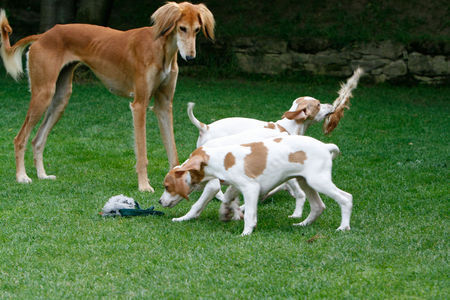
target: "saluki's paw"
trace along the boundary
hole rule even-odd
[[[56,176],[54,175],[48,175],[44,174],[46,175],[39,175],[38,178],[41,179],[56,180]]]
[[[146,183],[148,184],[145,184],[139,185],[139,191],[144,192],[149,192],[154,193],[154,189],[149,185],[151,184]]]
[[[25,174],[21,174],[23,175],[18,175],[16,176],[17,180],[17,182],[27,184],[32,182],[32,179]]]
[[[342,226],[338,227],[336,231],[348,231],[350,230],[350,226],[348,225],[340,225]]]

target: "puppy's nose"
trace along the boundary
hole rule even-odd
[[[186,61],[190,61],[196,58],[193,56],[186,56]]]
[[[162,204],[162,202],[160,198],[158,202],[160,204]]]

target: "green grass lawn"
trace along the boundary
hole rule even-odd
[[[313,225],[304,228],[291,226],[296,221],[286,217],[294,210],[294,200],[285,192],[277,194],[258,207],[258,228],[250,237],[240,237],[244,222],[221,223],[218,218],[219,201],[213,201],[198,219],[182,223],[172,223],[171,218],[186,214],[193,202],[184,201],[171,210],[163,208],[156,203],[163,190],[162,181],[168,169],[167,158],[160,139],[155,116],[149,112],[148,122],[149,176],[156,193],[140,193],[137,189],[132,121],[128,99],[113,96],[98,83],[77,84],[66,112],[49,137],[44,157],[47,173],[57,175],[57,181],[38,181],[33,164],[30,144],[26,157],[26,166],[33,183],[26,185],[16,183],[13,140],[24,120],[29,101],[26,79],[18,84],[3,75],[0,79],[0,298],[161,298],[384,298],[448,298],[450,294],[449,241],[449,103],[450,87],[399,87],[387,85],[370,86],[362,84],[354,93],[351,108],[331,136],[323,136],[319,124],[309,130],[309,135],[338,145],[343,153],[335,160],[333,174],[335,185],[353,194],[354,205],[350,232],[334,232],[340,221],[340,209],[334,201],[323,196],[327,209]],[[298,96],[311,95],[325,102],[333,102],[339,87],[337,79],[316,79],[291,81],[256,79],[202,79],[180,76],[174,103],[175,133],[180,160],[184,160],[195,147],[197,131],[185,114],[187,101],[196,102],[195,115],[205,123],[229,116],[244,116],[276,121]],[[102,219],[98,214],[107,199],[117,193],[133,197],[145,208],[151,205],[165,212],[165,216]],[[304,216],[310,211],[306,204]]]

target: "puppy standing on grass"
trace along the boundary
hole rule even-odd
[[[154,111],[158,119],[161,134],[171,167],[178,165],[178,160],[173,131],[172,102],[178,74],[177,56],[178,50],[183,59],[191,60],[196,57],[195,37],[201,29],[207,38],[214,39],[214,19],[212,13],[202,4],[194,5],[187,2],[180,3],[168,2],[152,15],[154,26],[122,31],[105,27],[83,24],[57,25],[44,33],[23,38],[10,47],[9,35],[12,30],[2,9],[0,16],[1,40],[1,54],[6,70],[15,80],[22,74],[21,56],[26,47],[31,44],[27,57],[28,72],[31,94],[31,100],[27,115],[21,129],[14,140],[16,163],[16,177],[18,182],[30,184],[31,180],[26,173],[24,159],[26,146],[30,133],[45,112],[45,117],[32,143],[37,174],[40,179],[55,179],[54,175],[47,175],[43,161],[43,152],[48,135],[63,113],[71,95],[73,72],[80,63],[87,65],[113,94],[135,99],[130,105],[133,117],[139,191],[153,191],[148,179],[147,168],[148,164],[146,142],[146,111],[151,97],[155,98]]]
[[[216,178],[224,181],[231,185],[225,194],[223,205],[228,205],[239,193],[243,194],[245,204],[244,225],[243,235],[251,234],[257,223],[257,206],[259,195],[267,193],[275,187],[291,178],[296,178],[309,199],[317,199],[319,192],[331,197],[340,205],[342,217],[338,230],[349,230],[352,205],[352,195],[337,188],[332,181],[331,177],[332,165],[332,158],[340,152],[335,144],[325,144],[310,137],[302,136],[286,136],[268,139],[258,142],[213,148],[201,147],[195,150],[184,164],[171,170],[164,180],[165,190],[159,201],[163,206],[173,207],[183,198],[187,199],[194,186]],[[312,204],[312,212],[305,221],[294,225],[307,225],[314,221],[320,214],[312,213],[316,208]]]

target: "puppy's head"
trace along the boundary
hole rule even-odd
[[[162,206],[167,207],[172,207],[176,205],[184,198],[189,200],[189,195],[192,189],[190,173],[180,169],[182,168],[178,166],[173,169],[169,171],[164,180],[164,184],[165,190],[160,198],[159,202]]]
[[[208,162],[209,156],[203,151],[202,146],[193,152],[188,160],[181,166],[174,167],[166,176],[164,180],[164,185],[165,189],[159,201],[160,204],[165,207],[173,207],[179,203],[183,198],[189,200],[189,195],[194,188],[194,186],[202,181],[204,177],[204,168]]]
[[[322,121],[325,117],[333,112],[333,106],[330,104],[321,104],[319,100],[311,97],[300,97],[293,101],[291,108],[283,114],[282,118],[286,118],[292,120],[294,120],[298,123],[303,123],[308,120],[314,122],[318,122]]]

